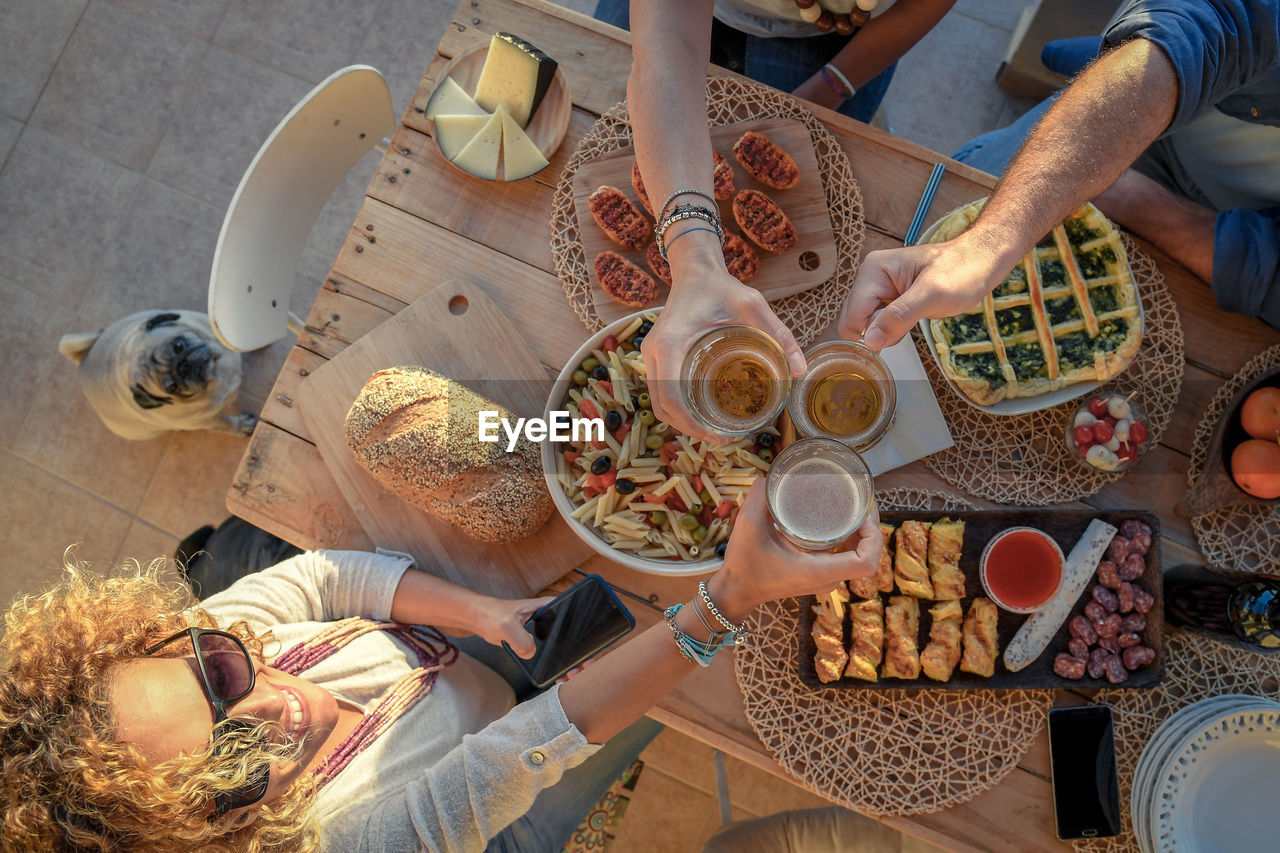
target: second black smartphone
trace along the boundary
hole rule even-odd
[[[1061,840],[1117,836],[1121,830],[1121,821],[1112,711],[1109,705],[1091,705],[1050,710],[1048,717],[1052,778],[1057,835]]]
[[[536,686],[543,687],[627,634],[635,627],[635,619],[599,575],[588,576],[539,610],[527,621],[525,627],[534,636],[537,648],[533,658],[523,659],[511,653],[518,665]]]

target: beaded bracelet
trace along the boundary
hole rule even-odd
[[[738,644],[744,642],[749,632],[744,621],[743,625],[735,626],[722,615],[711,599],[708,591],[707,580],[703,579],[699,584],[699,593],[705,605],[712,615],[721,626],[726,629],[726,633],[734,638],[734,642]]]
[[[672,245],[682,237],[689,233],[697,231],[704,231],[722,236],[715,229],[700,226],[696,226],[687,229],[672,237],[670,241],[662,244],[660,251],[663,260],[668,260],[667,252]],[[691,551],[691,556],[695,556]]]
[[[725,239],[723,226],[718,215],[704,208],[693,205],[677,206],[674,211],[665,218],[655,230],[655,237],[658,247],[665,259],[666,253],[665,234],[672,225],[681,220],[694,218],[702,220],[714,230],[723,245]]]
[[[709,666],[716,653],[721,649],[734,644],[732,637],[726,636],[715,643],[696,640],[683,632],[675,622],[676,615],[686,606],[681,602],[670,607],[664,612],[664,616],[673,634],[677,648],[686,659],[703,667]]]
[[[666,213],[667,209],[678,196],[688,194],[702,197],[711,203],[714,209],[717,204],[717,202],[713,195],[697,189],[691,188],[682,188],[675,191],[669,195],[663,205],[658,211],[658,219],[660,220]]]
[[[822,70],[822,74],[829,87],[839,95],[846,99],[853,97],[856,91],[845,75],[833,63],[827,63]]]

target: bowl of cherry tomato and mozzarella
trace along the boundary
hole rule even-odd
[[[1134,397],[1112,392],[1092,396],[1076,410],[1066,425],[1066,444],[1072,455],[1082,464],[1094,469],[1109,472],[1124,472],[1135,466],[1150,444],[1150,434],[1146,414]]]

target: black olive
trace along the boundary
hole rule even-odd
[[[604,417],[605,427],[611,432],[615,431],[622,425],[623,417],[617,410],[609,410]]]
[[[638,333],[643,336],[647,335],[654,325],[652,321],[644,320],[641,324],[638,330]]]
[[[615,483],[616,494],[623,495],[631,494],[635,489],[635,483],[631,480],[627,478],[618,478]]]
[[[641,407],[638,396],[633,394],[630,398],[632,405],[633,410],[638,410],[643,407]]]
[[[758,435],[756,439],[757,445],[761,448],[769,448],[773,446],[775,438],[771,433],[765,432]]]
[[[636,350],[640,350],[642,344],[645,338],[645,336],[641,334],[637,334],[633,339],[632,344]]]
[[[603,455],[596,458],[591,465],[591,473],[598,475],[602,475],[610,470],[612,462],[608,456]]]
[[[727,550],[728,541],[727,540],[719,542],[716,547],[714,552],[716,557],[722,559],[724,558]]]
[[[609,379],[609,373],[607,368],[603,365],[597,365],[591,372],[592,377],[598,380],[604,381]]]

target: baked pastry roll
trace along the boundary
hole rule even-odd
[[[920,655],[921,668],[926,676],[937,681],[948,681],[961,657],[962,621],[962,609],[959,600],[951,600],[938,603],[930,608],[930,641]]]
[[[851,638],[847,665],[844,672],[846,676],[872,682],[878,681],[877,670],[883,658],[884,636],[884,608],[879,596],[852,603],[848,607],[851,617]]]
[[[997,626],[998,611],[995,604],[988,599],[979,597],[973,600],[963,623],[963,653],[960,664],[961,670],[986,677],[993,676],[995,660],[998,653]]]
[[[887,678],[916,679],[920,673],[920,662],[918,650],[919,604],[916,599],[908,596],[891,596],[885,612],[885,648],[882,675]]]
[[[965,597],[965,577],[959,566],[965,525],[965,521],[943,518],[930,526],[928,545],[928,564],[933,591],[932,598],[937,601],[958,600]]]
[[[894,587],[894,574],[891,541],[895,529],[893,525],[882,522],[878,525],[884,540],[884,544],[877,567],[873,574],[849,581],[849,587],[853,595],[864,599],[876,597],[879,592],[892,592]]]
[[[628,259],[613,251],[600,252],[594,260],[594,267],[599,284],[612,299],[630,307],[640,308],[649,304],[656,298],[658,291],[656,281]]]
[[[952,317],[930,320],[930,333],[943,372],[965,395],[982,406],[1006,399],[1039,395],[1077,382],[1109,380],[1126,368],[1139,351],[1142,335],[1142,314],[1137,290],[1119,232],[1092,204],[1085,204],[1043,238],[996,289],[972,309]],[[938,242],[958,236],[976,219],[985,203],[985,198],[952,213],[938,224],[928,240]]]
[[[845,607],[849,600],[847,589],[843,583],[826,595],[818,596],[812,610],[815,617],[811,633],[815,644],[815,670],[820,681],[827,683],[839,679],[848,659],[844,644],[843,629]]]
[[[926,564],[927,556],[929,523],[915,520],[903,521],[896,533],[895,539],[896,551],[894,561],[895,578],[899,591],[903,594],[917,598],[934,599],[934,593],[929,573]]]

